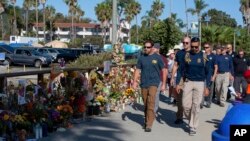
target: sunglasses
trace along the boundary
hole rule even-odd
[[[145,46],[144,49],[148,49],[152,48],[152,46]]]
[[[184,44],[188,45],[190,43],[188,42],[181,42]]]
[[[206,49],[211,48],[206,46],[203,48]]]
[[[199,46],[191,46],[191,48],[198,49],[199,49]]]

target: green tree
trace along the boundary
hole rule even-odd
[[[72,25],[71,30],[71,40],[74,40],[75,33],[74,32],[74,25],[73,27],[74,23],[74,17],[76,13],[77,5],[77,0],[64,0],[65,4],[68,5],[69,11],[68,9],[68,13],[72,14],[71,15],[71,21]]]
[[[80,5],[77,5],[75,11],[76,9],[75,13],[76,11],[76,19],[79,23],[80,21],[82,16],[83,17],[85,13],[81,8]]]
[[[162,0],[154,0],[152,6],[151,4],[151,9],[153,13],[153,17],[155,17],[157,19],[162,15],[163,11],[163,10],[165,6],[163,2],[160,1]]]
[[[161,52],[164,54],[166,54],[171,47],[172,49],[174,45],[178,44],[181,39],[181,38],[183,35],[180,29],[176,24],[176,20],[175,22],[172,18],[168,18],[162,21],[157,21],[152,27],[152,29],[151,29],[144,25],[141,26],[139,30],[139,43],[142,44],[146,40],[152,40],[155,42],[160,43],[163,47],[161,48]],[[132,42],[135,38],[135,28],[137,27],[133,26],[132,25],[131,32]]]
[[[4,31],[5,33],[4,28],[4,19],[3,21],[4,17],[3,19],[3,14],[8,3],[7,4],[7,0],[2,0],[0,3],[0,12],[1,24],[2,38],[3,40],[4,38]]]
[[[250,15],[249,17],[250,13],[250,1],[248,0],[240,0],[240,5],[241,3],[240,10],[241,12],[243,16],[242,15],[244,23],[247,25],[248,35],[250,32]]]
[[[109,25],[112,15],[112,5],[111,7],[110,3],[106,2],[104,2],[97,4],[97,6],[95,8],[95,13],[97,17],[97,19],[101,22],[101,26],[103,33],[103,42],[105,45],[106,39],[106,34],[108,27],[109,29]]]
[[[47,19],[49,22],[50,36],[50,41],[52,41],[53,33],[53,23],[55,19],[56,9],[52,6],[47,6],[46,9],[46,15]]]
[[[137,2],[134,0],[133,0],[128,4],[126,5],[124,15],[125,13],[125,18],[126,20],[129,24],[130,25],[132,20],[134,19],[136,15],[140,13],[141,7],[141,5]],[[130,44],[131,34],[129,29],[128,35],[129,33],[129,41],[128,41]],[[130,29],[130,27],[128,28]]]
[[[29,22],[29,11],[30,9],[33,5],[33,1],[31,0],[24,0],[23,4],[23,8],[24,8],[26,12],[25,14],[25,18],[26,22],[25,20],[26,30],[26,35],[28,35],[29,30],[28,26]]]
[[[193,9],[191,8],[187,9],[187,12],[189,12],[193,15],[197,15],[197,19],[199,23],[199,29],[198,31],[200,39],[201,37],[201,12],[208,6],[205,2],[204,0],[194,0],[195,8]]]
[[[202,21],[204,21],[205,23],[206,17],[207,16],[211,17],[210,18],[209,24],[215,24],[213,25],[223,26],[236,27],[237,25],[237,23],[235,19],[230,17],[231,16],[226,13],[222,11],[220,11],[216,9],[211,9],[206,12],[207,13],[202,14]]]

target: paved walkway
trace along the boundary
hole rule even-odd
[[[200,115],[200,124],[198,130],[197,135],[193,136],[189,136],[187,130],[187,126],[186,122],[182,125],[174,125],[175,117],[176,106],[169,105],[167,96],[161,95],[160,107],[157,119],[154,123],[152,130],[152,132],[148,133],[143,130],[141,125],[143,124],[143,106],[140,104],[135,104],[132,106],[127,106],[125,110],[115,113],[111,113],[111,115],[107,117],[96,117],[90,121],[85,121],[80,124],[75,124],[72,128],[68,129],[64,132],[55,132],[48,137],[41,139],[47,141],[211,141],[211,134],[213,130],[215,130],[217,125],[221,120],[224,116],[227,108],[227,106],[223,108],[216,105],[212,105],[211,108],[202,108]]]

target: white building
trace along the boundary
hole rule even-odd
[[[104,33],[101,28],[100,24],[92,23],[74,23],[73,25],[74,29],[72,33],[72,23],[54,23],[54,26],[56,29],[53,34],[55,36],[61,41],[65,42],[69,42],[71,38],[71,36],[75,36],[77,38],[84,38],[87,36],[91,36],[96,35],[103,36],[104,34]],[[38,27],[38,37],[40,41],[42,41],[44,40],[43,23],[38,23],[37,27]],[[111,24],[109,30],[108,28],[106,34],[106,38],[110,40],[111,42],[112,32],[112,27]],[[128,34],[126,33],[122,33],[118,36],[123,39],[126,37],[128,37]],[[48,40],[50,36],[49,34],[49,31],[45,31],[46,37]],[[33,28],[33,32],[36,32],[36,24],[34,24]],[[22,31],[21,34],[22,37],[26,32],[27,31]]]

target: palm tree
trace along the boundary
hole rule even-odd
[[[39,0],[33,0],[33,7],[35,8],[36,14],[36,38],[38,38],[38,12]]]
[[[71,14],[71,39],[74,43],[74,36],[72,35],[76,34],[74,32],[74,16],[76,12],[77,0],[64,0],[64,1],[68,6],[69,9],[68,12],[69,13]]]
[[[52,30],[53,25],[52,27],[52,22],[55,18],[56,9],[52,6],[47,6],[46,9],[46,16],[49,21],[50,35],[50,41],[52,41],[52,35],[53,37]]]
[[[241,0],[240,3],[241,5],[240,10],[243,15],[243,18],[244,22],[247,26],[248,30],[248,35],[250,31],[250,1],[248,0]]]
[[[193,15],[195,15],[196,13],[198,21],[199,25],[199,30],[198,30],[200,41],[201,39],[201,12],[209,5],[207,4],[206,4],[204,0],[194,0],[195,6],[195,8],[193,9],[191,8],[187,9],[187,12],[189,12]]]
[[[126,5],[125,10],[124,12],[126,21],[129,23],[129,27],[131,23],[131,22],[137,14],[139,14],[141,9],[141,5],[137,2],[134,0],[132,1]],[[130,43],[131,34],[130,31],[130,26],[129,29],[129,33],[128,31],[129,38],[128,42]]]
[[[17,20],[16,15],[16,7],[15,9],[16,5],[15,7],[16,1],[17,0],[11,0],[12,5],[13,4],[14,13],[14,17],[13,28],[14,26],[13,30],[13,34],[16,35],[17,25],[16,18]]]
[[[1,14],[5,11],[5,7],[7,4],[8,3],[7,0],[2,0],[0,3],[0,14],[1,22],[2,36],[2,41],[4,38],[4,23],[3,20],[4,22],[3,18],[3,14]]]
[[[103,33],[103,42],[105,45],[106,39],[106,35],[107,29],[109,26],[110,20],[111,22],[112,12],[112,6],[109,4],[111,3],[103,2],[98,4],[97,5],[95,8],[95,13],[97,17],[97,18],[101,23],[101,25]]]
[[[25,18],[26,22],[25,20],[26,28],[26,35],[28,35],[28,27],[29,15],[29,11],[32,6],[32,0],[24,0],[23,4],[23,8],[24,8],[26,12],[25,11],[26,15],[25,13]]]
[[[151,29],[153,23],[156,19],[156,17],[154,15],[152,10],[148,11],[146,11],[146,15],[145,15],[141,18],[142,22],[145,22],[147,27],[149,27]]]
[[[163,2],[160,1],[162,0],[154,0],[152,6],[151,4],[151,9],[153,13],[154,17],[156,17],[156,19],[160,18],[158,17],[162,15],[163,11],[163,10],[165,6]]]
[[[76,9],[76,19],[79,23],[81,19],[81,17],[83,17],[85,13],[81,8],[80,5],[77,5],[75,11]]]
[[[46,9],[45,8],[46,0],[42,0],[40,1],[43,6],[43,29],[44,41],[44,45],[46,42],[46,38],[45,29],[46,27],[45,24],[46,26],[45,22],[45,18],[46,10],[45,12]]]

